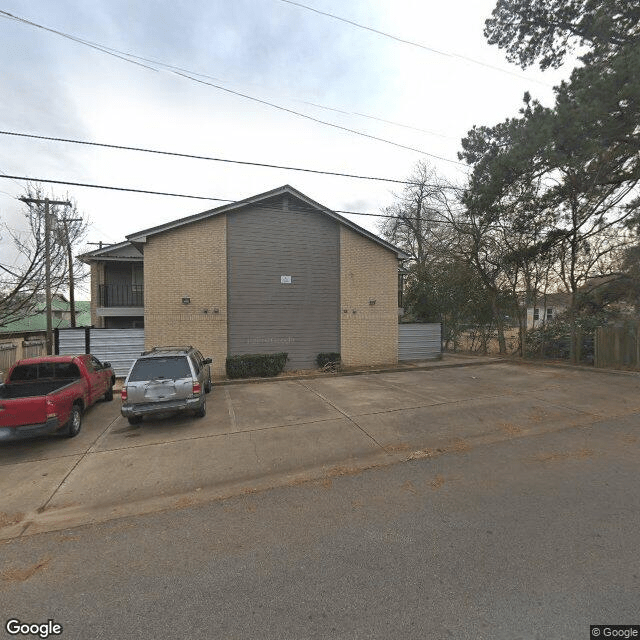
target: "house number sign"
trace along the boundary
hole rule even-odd
[[[288,275],[281,275],[281,284],[291,284],[292,282],[292,276]]]

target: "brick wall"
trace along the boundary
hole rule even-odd
[[[397,290],[398,276],[398,263],[396,254],[341,225],[340,240],[341,336],[341,361],[348,366],[396,363],[398,356],[398,294]],[[375,304],[370,304],[370,300],[375,300]]]
[[[227,350],[227,285],[226,262],[226,216],[218,216],[178,228],[149,238],[144,248],[145,345],[147,349],[159,345],[192,345],[200,350],[204,356],[213,358],[212,373],[219,375],[224,373]],[[187,295],[190,299],[190,304],[184,305],[181,299]]]

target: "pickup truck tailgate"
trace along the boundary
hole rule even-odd
[[[36,424],[44,424],[47,420],[47,404],[46,397],[42,396],[38,397],[5,399],[0,398],[0,427],[15,427]]]

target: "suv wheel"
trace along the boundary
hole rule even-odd
[[[196,417],[204,417],[206,414],[206,399],[203,397],[202,403],[199,409],[195,412]]]

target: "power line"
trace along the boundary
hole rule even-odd
[[[305,119],[314,122],[369,139],[391,145],[396,147],[415,152],[449,163],[467,168],[466,164],[437,155],[412,146],[402,144],[377,136],[314,117],[254,96],[231,89],[224,86],[196,78],[182,72],[176,71],[171,71],[172,73],[198,83],[212,87],[236,96],[242,97],[257,103],[262,104]]]
[[[333,107],[326,106],[321,104],[304,100],[295,100],[297,101],[310,106],[331,111],[350,116],[352,115],[373,120],[398,127],[404,128],[434,136],[453,140],[457,140],[458,138],[411,125],[406,124],[358,112],[347,111]]]
[[[234,200],[223,199],[219,198],[167,192],[120,187],[93,184],[50,179],[35,178],[20,176],[12,176],[4,174],[0,178],[4,178],[53,184],[91,188],[144,194],[186,198],[203,200],[216,201],[228,203],[234,202]]]
[[[290,166],[229,159],[146,148],[95,142],[17,132],[0,130],[0,135],[4,135],[49,141],[60,142],[113,149],[139,152],[218,162],[284,170],[304,172],[316,174],[350,178],[410,185],[415,184],[414,182],[382,177],[369,176],[339,172],[312,169]]]
[[[362,137],[411,151],[449,163],[467,168],[466,164],[431,153],[418,148],[396,142],[348,127],[314,117],[269,101],[235,90],[216,83],[207,81],[193,76],[209,77],[202,74],[197,74],[169,65],[154,62],[154,64],[160,64],[170,73],[203,85],[210,86],[221,91],[282,111],[313,122],[327,126]],[[95,43],[77,37],[39,24],[0,9],[0,17],[8,18],[49,32],[128,62],[155,71],[159,70],[131,59],[133,57],[142,58]]]
[[[55,184],[87,188],[102,189],[123,192],[129,192],[150,195],[155,195],[169,197],[176,197],[220,202],[230,204],[239,200],[224,199],[213,197],[148,190],[116,186],[111,186],[50,179],[28,177],[20,176],[0,175],[0,178]],[[387,214],[380,214],[339,210],[331,210],[336,213],[363,216],[383,218],[413,220],[410,217]],[[454,224],[449,221],[437,219],[420,218],[421,221],[430,222],[446,223]],[[271,207],[264,207],[263,208],[268,209]]]
[[[116,49],[47,27],[4,11],[0,10],[0,16],[38,28],[48,31],[52,33],[103,52],[125,61],[138,60],[162,67],[171,71],[179,71],[218,82],[224,82],[219,78],[190,70],[158,60],[141,56],[137,54]],[[313,102],[293,98],[298,102],[319,108],[347,115],[353,115],[382,122],[396,126],[413,130],[435,136],[452,139],[456,139],[455,137],[378,117],[351,111],[347,111]],[[154,71],[159,69],[140,63],[141,67]]]
[[[5,175],[5,173],[1,168],[0,171],[0,175]],[[14,179],[14,183],[15,181],[17,185],[18,183],[18,186],[23,186],[21,185],[17,182]]]
[[[120,59],[145,68],[149,70],[157,72],[158,70],[152,67],[138,63],[123,56],[128,55],[108,48],[93,42],[44,26],[21,17],[12,14],[0,9],[0,17],[8,18],[24,24],[38,28],[89,47]]]
[[[422,49],[442,56],[456,58],[522,79],[546,86],[552,86],[547,83],[527,77],[517,73],[491,65],[470,57],[455,53],[447,52],[427,46],[417,42],[398,37],[394,35],[353,21],[334,14],[323,11],[317,9],[292,0],[280,0],[280,1],[348,24],[360,29],[366,30],[401,43]]]

